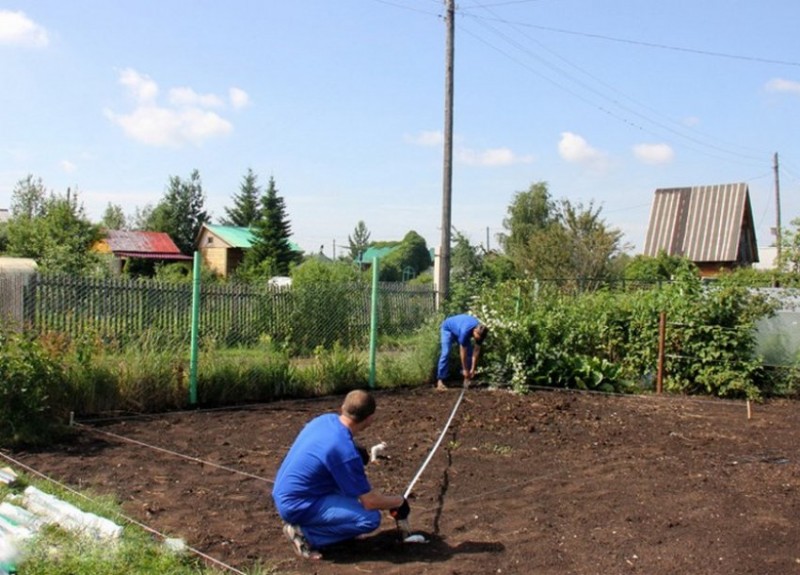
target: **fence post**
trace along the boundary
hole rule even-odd
[[[663,388],[663,383],[665,363],[665,344],[666,322],[666,311],[661,311],[659,317],[658,356],[658,364],[656,386],[656,393],[661,395]]]
[[[190,371],[189,386],[189,400],[191,406],[197,404],[197,384],[198,350],[199,315],[200,303],[200,251],[194,251],[193,272],[192,312],[191,331]]]
[[[375,387],[376,371],[376,358],[377,342],[378,320],[378,295],[379,259],[374,256],[372,264],[373,273],[372,278],[371,310],[370,315],[370,364],[369,385],[371,389]]]

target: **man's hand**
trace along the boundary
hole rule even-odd
[[[404,498],[401,506],[393,508],[389,510],[390,515],[396,520],[403,520],[407,519],[410,513],[410,507],[408,503],[407,499]]]

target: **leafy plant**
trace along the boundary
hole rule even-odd
[[[66,377],[59,363],[49,355],[40,342],[29,335],[15,332],[0,332],[0,444],[9,445],[38,444],[48,440],[61,429],[66,421],[66,415],[63,410]]]

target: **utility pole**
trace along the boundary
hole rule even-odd
[[[779,166],[778,153],[774,152],[774,163],[773,167],[774,171],[774,179],[776,210],[776,229],[775,233],[776,249],[776,254],[777,264],[781,265],[781,243],[782,239],[781,228],[781,214],[780,193]]]
[[[446,24],[445,90],[444,154],[443,165],[443,191],[441,237],[439,260],[438,289],[437,307],[447,300],[449,293],[450,259],[452,199],[452,159],[453,105],[454,41],[454,17],[455,13],[454,0],[445,0],[446,10],[445,20]]]

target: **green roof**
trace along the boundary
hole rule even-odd
[[[231,246],[237,248],[247,249],[252,247],[254,236],[252,230],[247,227],[230,226],[210,224],[204,224],[209,230]],[[290,248],[298,253],[303,251],[296,243],[289,241]]]
[[[401,246],[399,244],[394,246],[380,247],[370,247],[359,256],[355,261],[359,263],[372,263],[374,258],[382,259],[383,258]]]

